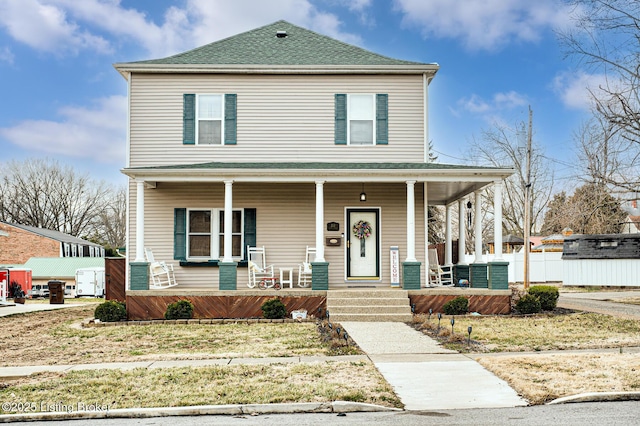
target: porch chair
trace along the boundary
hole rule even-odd
[[[306,248],[305,261],[301,264],[299,264],[298,277],[298,287],[308,287],[312,280],[312,268],[311,261],[315,258],[316,252],[316,248],[307,246]]]
[[[439,264],[438,254],[436,249],[428,249],[429,269],[429,287],[432,284],[439,286],[453,286],[453,276],[452,265],[444,266]]]
[[[249,288],[253,288],[264,278],[274,278],[274,265],[266,265],[266,255],[264,246],[260,247],[255,247],[247,246],[248,264],[248,275],[249,279],[247,284]]]
[[[146,259],[149,264],[149,269],[152,282],[149,289],[160,289],[172,287],[178,285],[175,279],[173,265],[160,261],[155,261],[152,249],[146,248],[144,250]]]

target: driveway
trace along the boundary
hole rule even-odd
[[[593,312],[634,319],[640,319],[640,305],[625,304],[614,301],[617,300],[631,298],[640,298],[640,291],[622,291],[571,293],[561,293],[558,302],[558,307],[569,309]]]

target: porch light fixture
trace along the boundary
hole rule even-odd
[[[364,182],[362,185],[362,192],[360,194],[359,198],[361,202],[366,202],[366,193],[364,191]]]

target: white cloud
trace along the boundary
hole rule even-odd
[[[608,83],[605,74],[588,74],[582,71],[576,72],[564,72],[557,75],[553,81],[553,87],[555,91],[560,97],[565,106],[574,109],[590,110],[593,106],[593,102],[591,92],[595,94],[599,93],[599,87],[606,87]]]
[[[144,13],[132,8],[126,8],[117,0],[5,0],[0,5],[0,27],[4,27],[13,38],[38,50],[59,54],[76,53],[83,48],[98,52],[111,52],[118,48],[111,43],[132,43],[144,47],[151,57],[167,56],[283,19],[350,43],[361,44],[361,37],[342,30],[342,23],[336,15],[322,12],[308,0],[273,0],[269,2],[257,2],[253,0],[186,0],[184,7],[172,6],[165,11],[161,22],[155,22]],[[350,8],[359,12],[369,5],[370,0],[357,0]]]
[[[540,39],[542,32],[550,28],[566,27],[570,24],[571,8],[558,0],[486,0],[482,1],[476,0],[457,1],[445,0],[394,0],[395,7],[404,14],[403,24],[418,27],[425,37],[436,37],[460,39],[465,47],[471,50],[495,50],[511,42],[534,42]]]
[[[10,64],[13,64],[14,60],[14,55],[10,49],[10,48],[5,46],[5,47],[0,48],[0,62],[6,62]]]
[[[5,0],[0,5],[0,27],[4,27],[11,37],[37,50],[59,53],[75,53],[82,49],[89,49],[100,52],[108,51],[108,42],[102,37],[94,35],[80,27],[75,23],[69,20],[64,9],[49,2],[34,0]]]
[[[493,95],[492,99],[486,100],[479,96],[474,94],[467,98],[460,99],[457,104],[463,109],[471,113],[484,115],[515,108],[526,105],[528,101],[525,96],[514,91],[507,92],[500,92]]]
[[[62,117],[62,121],[34,120],[25,120],[13,127],[7,128],[0,128],[0,135],[9,142],[26,150],[40,153],[59,154],[74,158],[91,159],[100,163],[124,163],[126,110],[127,105],[125,96],[112,96],[112,97],[97,99],[94,107],[89,109],[73,106],[62,107],[58,112]]]

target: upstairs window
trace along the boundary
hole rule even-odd
[[[196,113],[197,119],[196,125],[197,131],[197,135],[196,144],[201,145],[210,144],[217,145],[221,145],[224,125],[223,118],[223,95],[197,95],[197,109]]]
[[[183,94],[183,144],[190,145],[236,145],[236,112],[237,98],[235,94]]]
[[[360,146],[381,145],[388,145],[388,94],[335,94],[335,144]]]

